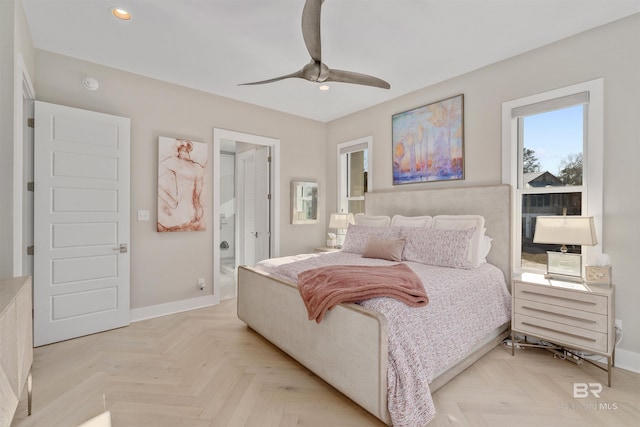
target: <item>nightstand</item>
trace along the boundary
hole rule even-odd
[[[314,248],[314,252],[318,253],[322,253],[339,251],[340,249],[341,248],[329,247],[316,247],[318,248]]]
[[[615,332],[614,325],[614,288],[546,279],[540,274],[524,273],[513,277],[512,286],[512,320],[511,324],[512,356],[516,345],[532,346],[532,344],[514,342],[516,333],[535,337],[552,343],[569,353],[575,355],[570,349],[576,349],[607,357],[607,370],[594,362],[594,365],[608,372],[608,385],[611,386],[611,368],[614,363]],[[592,363],[587,358],[582,360]]]

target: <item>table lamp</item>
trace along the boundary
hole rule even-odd
[[[330,217],[329,228],[336,229],[337,238],[336,243],[337,243],[336,247],[341,248],[344,241],[345,236],[346,232],[345,231],[348,227],[348,225],[354,223],[354,215],[351,213],[332,213]]]
[[[592,246],[598,244],[593,217],[575,216],[536,216],[536,224],[533,242],[544,244],[562,244],[560,252],[547,251],[547,271],[546,278],[576,281],[582,281],[582,258],[580,254],[572,254],[567,252],[567,245],[579,245]]]

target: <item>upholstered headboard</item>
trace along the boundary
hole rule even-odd
[[[373,192],[365,194],[365,214],[370,215],[387,215],[392,216],[396,214],[407,216],[430,215],[446,215],[469,214],[482,215],[485,219],[486,234],[493,239],[491,251],[486,260],[501,269],[505,275],[505,280],[510,284],[511,270],[511,257],[510,242],[511,238],[510,215],[510,186],[506,185],[490,186],[418,190]]]

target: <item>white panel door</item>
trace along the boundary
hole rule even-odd
[[[239,154],[238,158],[239,174],[239,191],[240,189],[239,204],[240,230],[241,236],[241,255],[240,264],[253,266],[257,261],[255,257],[256,240],[255,221],[255,150],[249,150]]]
[[[130,119],[36,101],[35,105],[34,194],[34,345],[38,346],[128,325],[130,305],[129,282],[130,258],[129,254],[130,182]]]
[[[241,244],[239,264],[252,265],[262,260],[270,257],[270,164],[269,160],[270,154],[270,148],[266,146],[239,153],[237,157],[238,175],[238,213],[240,225]]]
[[[255,157],[255,228],[256,235],[255,252],[255,263],[270,257],[270,163],[269,159],[270,155],[270,147],[265,146],[256,150]]]

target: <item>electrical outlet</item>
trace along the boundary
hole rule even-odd
[[[621,333],[622,331],[622,326],[623,324],[621,319],[615,319],[615,328],[619,329],[620,331]]]
[[[150,214],[148,210],[138,210],[137,214],[138,220],[139,221],[149,221],[150,219]]]

